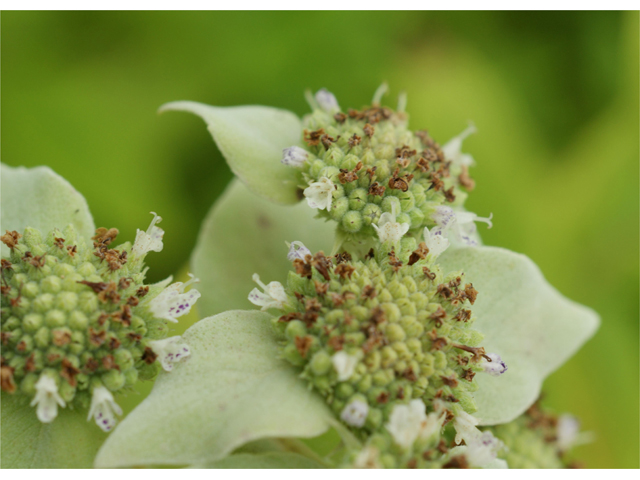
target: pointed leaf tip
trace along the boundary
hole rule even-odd
[[[474,414],[484,426],[509,422],[521,414],[538,398],[543,380],[570,358],[597,330],[600,318],[595,312],[564,297],[546,281],[538,267],[526,256],[496,247],[476,247],[449,250],[440,257],[443,267],[449,271],[462,270],[465,274],[465,281],[472,282],[480,294],[472,308],[476,316],[475,328],[484,334],[483,346],[487,352],[494,352],[501,356],[509,370],[497,377],[486,375],[476,376],[480,389],[474,394],[479,410]]]
[[[269,315],[258,311],[229,311],[200,321],[186,331],[182,339],[191,349],[190,360],[176,365],[172,372],[160,375],[151,393],[111,434],[96,458],[95,467],[125,467],[149,465],[204,465],[221,459],[243,444],[262,438],[275,437],[311,437],[319,435],[328,429],[332,415],[321,397],[308,389],[293,367],[278,358],[278,346],[271,330]]]
[[[296,204],[300,199],[298,192],[302,179],[300,170],[286,166],[281,163],[283,149],[302,144],[302,124],[296,115],[286,110],[263,106],[216,107],[189,101],[177,101],[160,106],[159,113],[167,111],[185,111],[200,116],[205,122],[217,145],[233,172],[255,193],[271,201],[282,204]]]
[[[90,238],[95,233],[95,226],[85,198],[66,180],[48,167],[42,166],[33,168],[17,167],[12,167],[2,164],[0,173],[1,191],[1,207],[0,228],[2,234],[7,230],[14,230],[21,232],[27,227],[35,228],[46,234],[55,228],[62,229],[71,223],[78,233],[86,238]],[[8,255],[7,247],[3,243],[2,248],[2,255]]]

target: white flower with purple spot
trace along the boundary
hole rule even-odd
[[[508,368],[506,364],[502,360],[500,356],[494,353],[488,353],[484,358],[484,360],[481,364],[484,372],[496,377],[501,375],[506,372]]]
[[[330,211],[332,202],[333,192],[336,188],[333,182],[328,177],[321,177],[319,181],[311,183],[303,192],[308,204],[311,208]]]
[[[456,165],[465,166],[469,167],[475,164],[473,157],[471,155],[462,153],[462,143],[468,136],[477,132],[476,127],[471,123],[462,133],[448,141],[442,148],[446,160],[453,162]]]
[[[292,261],[296,259],[305,260],[307,255],[311,255],[311,251],[300,241],[293,241],[289,246],[289,251],[287,255],[287,260]]]
[[[318,91],[315,95],[315,99],[321,109],[322,109],[328,113],[334,113],[339,112],[340,108],[336,98],[332,93],[327,90],[323,88]]]
[[[430,232],[427,226],[424,229],[424,238],[426,246],[429,250],[429,254],[436,258],[441,254],[449,247],[450,243],[448,239],[443,235],[443,230],[439,227],[433,227]]]
[[[358,427],[358,428],[363,426],[365,422],[368,415],[369,409],[368,404],[362,401],[358,400],[352,400],[343,410],[340,417],[344,422],[351,426]]]
[[[484,431],[467,443],[466,457],[471,467],[483,467],[495,460],[499,451],[504,447],[504,443],[498,439],[489,431]]]
[[[477,246],[478,242],[475,237],[477,228],[474,222],[484,222],[488,224],[488,228],[492,227],[492,213],[488,218],[480,217],[475,213],[463,211],[454,211],[451,207],[443,206],[438,206],[435,210],[431,217],[443,233],[450,233],[454,239],[468,246]]]
[[[372,224],[378,235],[380,242],[390,242],[395,245],[405,235],[411,226],[406,223],[399,224],[396,220],[396,210],[395,205],[392,208],[392,212],[386,212],[382,214],[377,225]]]
[[[250,293],[248,297],[249,301],[255,305],[260,306],[262,311],[265,311],[271,308],[280,309],[288,302],[288,298],[281,283],[274,281],[266,285],[260,281],[260,278],[258,274],[254,274],[252,279],[263,289],[264,293],[255,288]]]
[[[149,341],[148,345],[157,356],[157,358],[164,370],[168,372],[172,371],[174,364],[184,359],[190,355],[190,351],[188,345],[182,342],[182,336],[174,336],[161,340],[153,341]]]
[[[91,404],[87,420],[94,418],[97,425],[105,432],[109,431],[116,425],[116,415],[122,415],[122,409],[115,403],[112,393],[106,388],[102,386],[93,389]]]
[[[154,212],[150,213],[155,216],[146,232],[139,230],[138,229],[132,250],[132,255],[137,256],[142,256],[151,251],[160,252],[163,247],[162,239],[165,231],[155,225],[162,221],[162,218]]]
[[[148,307],[150,311],[155,317],[164,319],[172,322],[177,323],[177,318],[188,313],[197,300],[201,295],[199,291],[194,288],[185,293],[185,288],[190,285],[200,281],[191,274],[188,275],[192,278],[185,283],[179,282],[173,284],[169,286],[149,302]]]
[[[338,381],[345,381],[349,379],[353,374],[357,365],[359,360],[357,356],[350,355],[343,351],[335,353],[332,357],[332,362],[335,369],[338,375]]]
[[[41,375],[35,385],[36,393],[29,406],[37,406],[36,413],[39,420],[43,423],[50,423],[56,418],[58,411],[58,406],[64,408],[66,405],[64,401],[60,396],[58,392],[58,388],[54,379],[47,375]]]
[[[307,160],[309,153],[304,149],[297,146],[294,146],[283,149],[283,155],[281,163],[288,166],[298,168],[302,167]]]

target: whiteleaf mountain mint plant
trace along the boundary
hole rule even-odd
[[[139,232],[133,245],[110,246],[116,231],[94,228],[84,200],[80,209],[62,205],[35,206],[58,213],[34,220],[10,220],[3,243],[3,397],[23,398],[32,415],[53,428],[72,407],[110,428],[118,410],[111,395],[163,368],[150,395],[114,429],[95,458],[95,467],[168,466],[287,468],[480,468],[568,467],[568,450],[585,439],[575,418],[550,414],[537,404],[543,379],[566,361],[595,331],[600,320],[594,312],[561,296],[527,257],[496,247],[482,246],[475,222],[492,225],[492,214],[482,218],[463,207],[475,184],[468,171],[475,161],[461,149],[473,126],[441,147],[426,131],[410,131],[404,95],[395,110],[381,104],[386,85],[376,91],[371,106],[343,110],[334,95],[324,89],[306,97],[313,111],[301,119],[291,112],[262,106],[214,107],[192,102],[169,103],[161,110],[184,110],[202,116],[236,177],[205,220],[192,260],[192,270],[201,280],[197,290],[184,291],[187,284],[149,286],[144,295],[144,254],[161,249],[161,234],[156,216],[147,232]],[[201,293],[197,308],[203,318],[179,337],[166,338],[166,324],[188,310]],[[331,454],[321,456],[300,439],[322,436],[337,438]],[[3,230],[6,197],[3,184]],[[93,341],[104,330],[104,342]]]
[[[464,200],[475,185],[468,173],[474,159],[461,151],[463,139],[475,130],[472,126],[442,147],[424,131],[409,131],[404,95],[395,111],[380,104],[385,85],[375,93],[371,107],[343,110],[334,96],[325,89],[307,97],[313,112],[300,120],[293,113],[268,107],[212,107],[192,102],[174,102],[161,110],[186,110],[202,117],[239,181],[233,183],[205,220],[191,266],[201,280],[200,314],[209,316],[184,333],[192,353],[191,362],[178,365],[172,375],[161,375],[152,393],[114,432],[97,457],[96,466],[126,466],[146,464],[225,466],[289,465],[293,454],[324,467],[445,468],[567,465],[565,453],[578,438],[575,421],[563,421],[534,407],[543,379],[562,364],[596,330],[597,314],[564,298],[548,284],[528,258],[499,248],[482,246],[474,222],[493,223],[463,209]],[[321,457],[293,438],[315,437],[333,427],[343,440],[330,456]],[[237,450],[247,443],[267,438],[271,441]],[[247,307],[251,301],[261,311],[233,310]]]
[[[177,322],[177,318],[188,312],[200,295],[195,289],[184,292],[191,282],[169,284],[171,279],[152,285],[144,284],[146,269],[144,262],[146,253],[162,251],[164,231],[156,225],[162,220],[155,213],[149,229],[137,233],[133,244],[112,245],[118,234],[118,229],[98,228],[92,235],[87,233],[93,222],[81,196],[51,170],[42,167],[30,170],[9,168],[2,165],[2,227],[6,232],[0,239],[3,243],[2,268],[2,352],[1,381],[4,414],[5,404],[28,404],[32,411],[28,413],[44,424],[66,421],[58,418],[61,408],[80,412],[105,432],[112,430],[121,411],[113,395],[131,388],[138,379],[154,378],[160,368],[170,371],[175,363],[189,356],[189,347],[178,337],[167,338],[167,322]],[[14,212],[11,196],[18,196],[34,211]],[[7,440],[18,425],[7,426],[3,415],[3,444],[7,448]],[[56,195],[72,196],[74,203],[56,205]]]

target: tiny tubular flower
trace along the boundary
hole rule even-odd
[[[308,204],[311,208],[330,211],[331,209],[333,194],[335,187],[334,183],[328,177],[321,177],[319,181],[311,183],[304,191],[303,193],[306,198]]]
[[[163,247],[162,239],[165,231],[155,225],[162,221],[162,217],[158,216],[154,211],[150,213],[155,216],[146,232],[139,230],[138,229],[132,250],[132,254],[136,256],[140,256],[144,255],[150,251],[160,252]]]
[[[484,372],[496,377],[501,375],[506,372],[508,368],[506,364],[502,360],[500,356],[494,353],[490,353],[486,355],[485,360],[481,363]]]
[[[281,163],[288,166],[298,168],[302,167],[308,158],[308,152],[304,149],[297,146],[294,146],[283,149],[283,155]]]
[[[54,379],[45,374],[40,376],[39,380],[35,384],[36,393],[30,405],[37,406],[36,412],[39,420],[43,423],[50,423],[56,418],[58,411],[58,405],[63,408],[67,405],[58,393],[58,388]]]
[[[443,206],[438,206],[435,210],[431,217],[443,233],[450,231],[455,239],[469,246],[477,246],[478,242],[474,237],[476,230],[475,222],[484,222],[488,224],[488,228],[492,227],[492,213],[488,218],[480,217],[475,213],[463,211],[454,211],[451,207]]]
[[[397,444],[403,448],[407,449],[411,447],[417,438],[421,435],[422,431],[428,424],[429,420],[425,412],[426,408],[424,402],[420,399],[414,399],[407,405],[396,405],[393,409],[386,427],[391,434]]]
[[[464,440],[468,444],[474,439],[482,433],[477,427],[479,421],[471,415],[461,410],[456,414],[453,422],[456,432],[455,443],[460,444]]]
[[[335,96],[330,92],[324,88],[318,91],[315,95],[315,99],[319,106],[328,113],[337,113],[340,109],[339,105]]]
[[[368,415],[369,409],[368,404],[362,401],[358,400],[352,400],[343,410],[340,417],[344,422],[351,426],[358,427],[362,427],[364,424]]]
[[[281,309],[284,304],[288,302],[288,298],[281,283],[274,281],[266,285],[261,282],[258,274],[254,274],[252,277],[253,281],[255,282],[263,289],[264,293],[255,288],[250,293],[248,297],[249,301],[255,305],[260,306],[262,311],[265,311],[271,308]]]
[[[406,223],[401,224],[396,221],[396,210],[394,205],[392,208],[392,212],[386,212],[381,215],[378,224],[379,225],[371,224],[378,233],[379,240],[383,243],[389,241],[393,244],[397,243],[406,234],[409,229],[410,225]]]
[[[379,469],[384,467],[379,460],[380,454],[379,450],[375,447],[371,446],[365,446],[358,454],[354,461],[353,467],[360,469]]]
[[[177,282],[169,286],[149,302],[149,309],[155,317],[164,319],[172,322],[177,323],[177,318],[188,313],[193,305],[201,295],[199,291],[194,288],[185,293],[185,288],[190,285],[200,280],[189,274],[190,280],[184,283]]]
[[[468,136],[477,132],[476,127],[472,124],[470,124],[462,133],[448,141],[442,148],[446,160],[450,161],[457,165],[470,167],[475,164],[473,157],[471,155],[462,153],[462,143]]]
[[[311,255],[311,251],[300,241],[293,241],[289,246],[289,251],[287,255],[287,260],[292,261],[296,259],[305,260],[307,255]]]
[[[574,446],[580,443],[579,439],[580,423],[578,419],[571,415],[565,414],[559,416],[557,426],[557,446],[560,451],[565,451]]]
[[[87,420],[94,418],[97,425],[105,432],[109,431],[116,425],[116,415],[122,415],[122,409],[115,402],[113,396],[109,390],[103,386],[100,386],[93,389],[91,404]]]
[[[450,243],[448,239],[443,235],[443,230],[439,227],[433,227],[430,232],[427,226],[424,229],[424,237],[426,245],[429,250],[429,254],[433,255],[434,258],[436,258],[441,254],[449,247]]]
[[[471,467],[482,467],[488,464],[496,458],[498,453],[504,446],[503,442],[498,439],[489,431],[485,431],[476,437],[467,444],[466,457]]]
[[[151,341],[147,342],[149,346],[157,356],[157,358],[164,370],[168,372],[172,371],[174,364],[184,359],[190,355],[190,351],[188,345],[184,343],[181,343],[182,337],[180,336],[174,336],[161,340]]]
[[[335,369],[338,375],[338,381],[345,381],[349,379],[353,374],[358,363],[358,356],[350,355],[343,351],[335,353],[332,357],[332,362]]]

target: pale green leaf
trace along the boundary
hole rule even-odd
[[[261,438],[274,437],[313,437],[327,431],[332,414],[321,397],[309,389],[298,377],[293,367],[278,358],[278,347],[271,330],[269,315],[258,311],[231,311],[202,320],[187,330],[182,337],[191,349],[191,357],[185,362],[179,363],[171,373],[162,373],[158,378],[152,392],[112,433],[96,458],[96,467],[124,467],[150,465],[203,465],[223,458],[241,445]]]
[[[475,377],[480,388],[475,394],[478,410],[475,415],[484,426],[509,422],[524,412],[538,398],[543,380],[576,352],[595,332],[599,324],[599,317],[595,312],[564,297],[545,280],[538,267],[526,256],[496,247],[476,247],[450,250],[440,257],[443,268],[449,271],[461,270],[465,272],[465,281],[472,282],[479,293],[476,301],[472,308],[477,317],[474,327],[483,333],[485,338],[482,344],[487,351],[499,354],[508,367],[507,371],[498,377],[482,374]]]
[[[91,468],[95,455],[106,436],[92,421],[87,422],[87,411],[71,410],[67,408],[59,409],[57,418],[51,424],[43,424],[37,419],[35,408],[29,405],[29,398],[23,395],[10,395],[3,392],[1,398],[1,468]]]
[[[321,250],[330,253],[334,240],[334,228],[332,224],[314,218],[315,211],[309,208],[306,203],[293,206],[279,206],[263,200],[250,192],[241,182],[234,180],[213,207],[203,224],[191,263],[193,272],[201,281],[197,289],[203,294],[196,307],[203,317],[230,309],[245,308],[255,308],[247,299],[249,293],[256,285],[252,280],[252,275],[258,272],[263,282],[278,281],[284,283],[292,264],[287,259],[288,248],[284,242],[301,241],[313,252]]]
[[[283,204],[292,204],[301,200],[299,188],[303,178],[299,169],[286,166],[281,163],[284,148],[300,145],[302,138],[302,124],[296,115],[289,111],[263,106],[216,107],[194,102],[180,101],[167,104],[161,107],[160,112],[169,110],[186,111],[199,116],[205,121],[212,136],[231,169],[253,192],[269,200]]]
[[[21,232],[27,227],[33,227],[46,234],[54,228],[62,229],[71,223],[79,234],[89,239],[95,233],[95,226],[86,201],[82,195],[68,182],[49,168],[42,166],[29,169],[22,167],[13,168],[2,164],[0,173],[1,179],[1,212],[0,229],[2,234],[7,230],[13,230]],[[2,256],[8,256],[8,248],[2,244]]]
[[[205,466],[206,468],[223,469],[315,469],[326,468],[325,466],[316,461],[298,454],[287,452],[270,452],[272,453],[254,454],[236,454]]]

